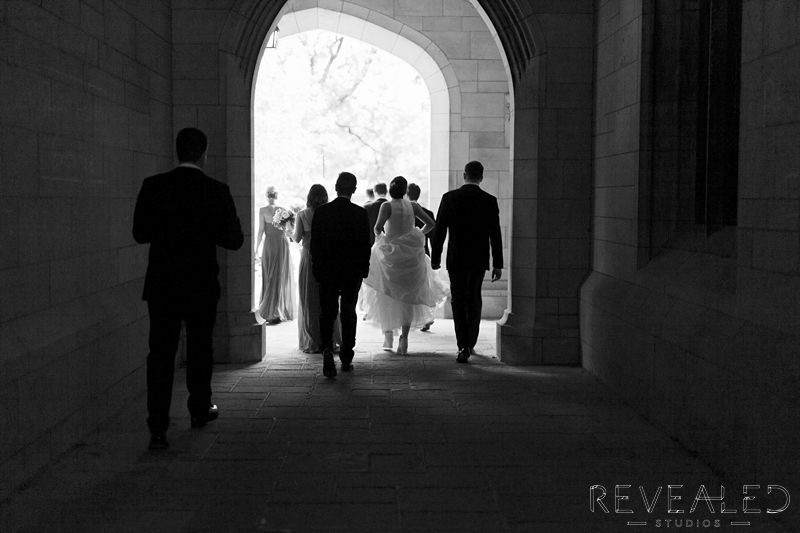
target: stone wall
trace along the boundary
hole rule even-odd
[[[240,74],[236,56],[219,43],[226,25],[232,17],[230,6],[213,0],[172,1],[173,73],[173,128],[174,133],[185,127],[198,127],[209,135],[207,174],[229,185],[245,236],[245,244],[237,251],[218,251],[219,274],[222,291],[214,333],[214,353],[216,362],[259,361],[263,353],[261,332],[252,313],[252,294],[253,246],[250,239],[253,224],[251,180],[252,172],[251,118],[252,110],[250,106],[251,80]]]
[[[798,183],[800,128],[797,100],[800,51],[797,42],[797,6],[792,2],[746,1],[743,19],[738,226],[731,229],[735,243],[734,253],[716,253],[713,233],[697,242],[691,235],[692,245],[653,250],[647,246],[651,223],[647,187],[653,174],[649,156],[653,130],[661,126],[639,111],[648,108],[650,94],[646,88],[653,74],[638,58],[646,57],[654,2],[645,2],[639,11],[625,11],[635,3],[611,0],[601,3],[597,15],[598,39],[595,150],[595,220],[594,271],[581,290],[581,332],[584,366],[614,388],[645,415],[736,482],[774,480],[778,483],[797,476],[797,383],[800,376],[798,329],[800,198]]]
[[[511,256],[507,260],[512,305],[498,328],[498,356],[508,364],[578,365],[580,348],[578,324],[578,291],[590,268],[591,244],[593,61],[594,1],[552,2],[531,0],[517,3],[517,29],[497,28],[501,35],[514,32],[530,34],[535,47],[534,55],[524,72],[520,72],[514,83],[514,122]]]
[[[170,16],[169,2],[77,1],[43,2],[22,0],[3,2],[0,6],[0,197],[0,451],[0,496],[89,432],[126,401],[143,391],[147,324],[145,307],[140,299],[147,249],[134,243],[130,233],[135,197],[144,176],[169,166],[172,160]]]

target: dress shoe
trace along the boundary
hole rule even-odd
[[[426,332],[430,331],[430,328],[434,322],[433,321],[426,323],[419,331]]]
[[[213,405],[209,408],[208,412],[203,415],[199,416],[191,416],[191,428],[201,428],[205,426],[209,422],[217,419],[219,415],[219,410],[217,405]]]
[[[344,372],[349,372],[353,370],[352,359],[353,361],[354,354],[352,353],[344,355],[340,352],[339,356],[341,363],[341,370]]]
[[[323,353],[323,375],[327,378],[333,378],[337,376],[336,366],[333,357],[333,353],[330,349],[326,349]]]
[[[470,350],[467,348],[463,348],[458,351],[456,362],[461,363],[467,363],[470,356]]]
[[[150,450],[163,450],[167,449],[169,445],[164,433],[155,434],[154,432],[151,436],[148,448]]]
[[[398,343],[397,353],[403,355],[407,355],[408,349],[408,339],[407,335],[400,335]]]

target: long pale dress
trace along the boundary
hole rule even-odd
[[[425,236],[420,229],[415,227],[415,216],[411,202],[404,199],[392,199],[391,204],[391,214],[385,226],[385,233],[377,237],[371,251],[369,274],[364,283],[364,308],[366,312],[366,319],[386,331],[399,329],[406,324],[416,328],[432,322],[435,308],[445,301],[449,289],[432,270],[424,250]]]
[[[262,255],[262,295],[257,311],[260,317],[268,322],[277,319],[285,321],[294,319],[294,304],[292,264],[288,239],[283,230],[272,226],[272,215],[274,209],[264,209],[259,215],[263,217],[264,235]]]
[[[319,286],[312,273],[311,257],[310,253],[311,229],[313,221],[314,209],[308,208],[299,212],[296,218],[295,229],[293,240],[302,244],[301,254],[298,277],[299,300],[298,313],[298,337],[300,350],[307,353],[317,353],[321,351]],[[334,327],[334,344],[341,344],[341,329],[338,317]]]

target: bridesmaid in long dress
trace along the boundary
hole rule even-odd
[[[294,302],[291,259],[288,238],[283,230],[274,226],[272,222],[276,210],[280,208],[274,205],[278,195],[274,187],[269,187],[266,194],[267,198],[267,205],[259,209],[259,223],[257,241],[255,250],[257,254],[263,238],[263,248],[261,257],[262,275],[262,295],[257,311],[258,315],[269,324],[276,324],[286,320],[292,320],[294,313]]]
[[[306,353],[321,353],[319,286],[312,273],[310,251],[311,231],[315,208],[328,202],[328,195],[326,189],[321,184],[313,184],[310,189],[307,198],[307,208],[297,214],[293,239],[296,243],[301,243],[302,247],[298,278],[299,296],[298,319],[298,326],[299,348]],[[338,319],[334,328],[334,343],[339,345],[341,336],[339,323]]]

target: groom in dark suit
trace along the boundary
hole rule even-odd
[[[492,282],[500,279],[503,266],[502,247],[497,198],[480,188],[484,169],[479,161],[470,161],[465,167],[463,176],[464,184],[458,189],[445,193],[442,198],[436,219],[436,227],[431,242],[431,263],[433,269],[439,269],[445,238],[449,234],[446,264],[451,284],[451,303],[458,348],[457,362],[466,363],[473,350],[478,338],[482,306],[481,287],[485,273],[489,268],[489,252],[491,248]]]
[[[370,247],[370,230],[366,209],[351,202],[351,198],[356,189],[356,177],[348,172],[341,172],[335,186],[338,198],[315,209],[310,248],[313,275],[319,284],[321,313],[320,320],[321,343],[323,351],[323,374],[330,379],[338,375],[333,358],[333,327],[337,314],[341,314],[342,344],[339,354],[342,372],[352,371],[357,321],[356,305],[362,281],[369,274]]]
[[[207,138],[203,132],[194,128],[185,128],[178,133],[176,143],[179,166],[169,172],[145,179],[136,202],[133,224],[133,237],[139,243],[150,243],[149,259],[142,298],[147,301],[150,320],[149,353],[147,360],[147,388],[148,424],[151,434],[150,449],[167,448],[166,431],[168,427],[176,352],[178,346],[182,322],[186,324],[188,408],[193,428],[202,427],[218,417],[218,408],[211,403],[212,335],[220,292],[216,246],[235,251],[243,245],[243,233],[228,186],[207,176],[203,170],[207,155]]]

